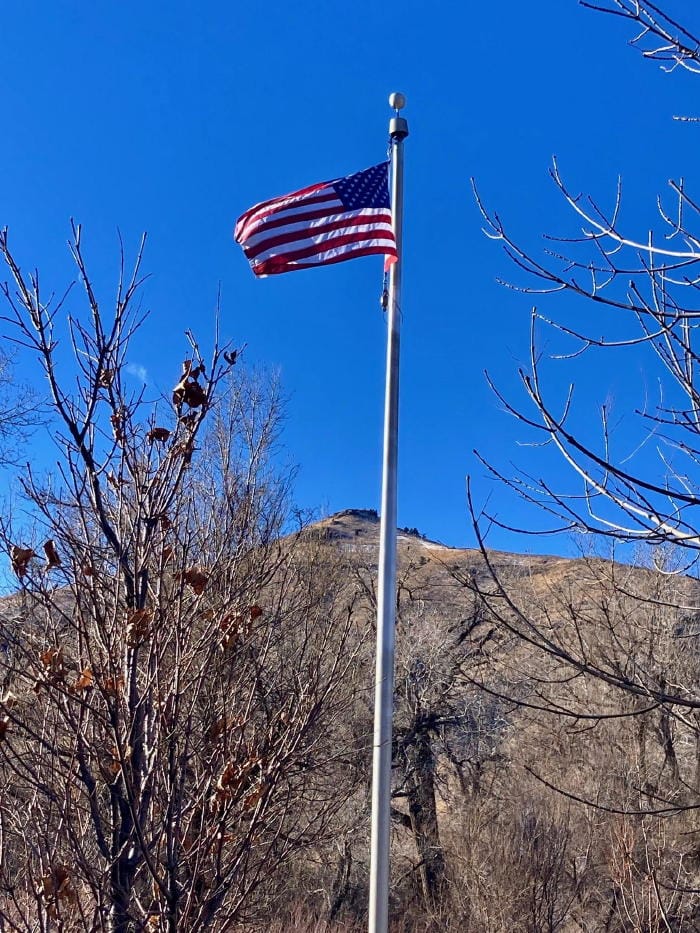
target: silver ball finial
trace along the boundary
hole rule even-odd
[[[402,93],[398,92],[392,92],[389,97],[389,105],[397,112],[406,106],[406,98]]]

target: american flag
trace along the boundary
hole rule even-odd
[[[259,277],[338,262],[364,255],[377,254],[386,255],[388,263],[396,261],[397,253],[393,231],[388,184],[388,161],[363,171],[330,181],[312,185],[286,195],[256,204],[242,215],[236,223],[234,238],[242,247],[254,273]]]

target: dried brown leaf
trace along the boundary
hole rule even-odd
[[[183,379],[189,376],[196,379],[201,375],[205,373],[205,369],[204,364],[200,362],[197,366],[194,366],[194,361],[191,359],[184,359],[181,377]]]
[[[172,454],[175,456],[182,456],[185,464],[188,466],[196,449],[192,440],[187,440],[179,443],[172,448]]]
[[[117,746],[111,746],[107,751],[109,756],[106,760],[104,764],[105,769],[111,776],[115,777],[122,771],[122,766],[119,754],[119,750]]]
[[[121,409],[111,415],[110,420],[112,428],[114,440],[118,443],[124,442],[125,438],[125,413]]]
[[[47,561],[45,568],[47,571],[57,567],[61,566],[61,560],[56,549],[53,539],[48,539],[43,545],[43,549],[45,553]]]
[[[169,439],[171,433],[169,429],[162,427],[154,427],[146,435],[148,441],[151,443],[157,442],[164,443]]]
[[[201,595],[205,589],[209,576],[203,569],[195,565],[180,573],[178,577],[184,581],[193,591],[197,595]]]
[[[62,648],[56,647],[50,647],[39,654],[39,658],[45,669],[45,676],[48,681],[54,683],[58,683],[63,682],[66,672]]]
[[[59,865],[54,866],[42,877],[39,892],[47,903],[55,904],[56,901],[61,900],[69,901],[75,899],[76,893],[70,881],[70,873],[66,865]]]
[[[149,608],[142,608],[131,613],[127,620],[126,637],[128,645],[135,646],[141,643],[149,637],[151,633],[154,614],[153,609]]]
[[[222,618],[219,623],[219,627],[222,632],[228,632],[235,626],[239,625],[242,621],[242,616],[234,613],[229,613]],[[209,612],[213,612],[211,609]]]
[[[109,676],[105,678],[102,684],[102,689],[107,696],[115,697],[122,693],[124,688],[124,678],[120,675],[115,677]]]
[[[179,423],[190,431],[193,431],[200,416],[197,412],[191,412],[187,414],[181,414],[179,417]]]
[[[32,558],[36,556],[35,552],[30,548],[24,548],[14,545],[11,549],[10,553],[12,568],[16,575],[21,579],[27,572],[29,563]]]
[[[224,768],[217,782],[215,789],[215,798],[218,803],[222,804],[234,798],[246,782],[248,776],[248,772],[245,765],[238,765],[232,762],[228,762]]]
[[[242,803],[243,809],[253,809],[266,794],[268,789],[266,782],[262,782],[250,792],[244,797]]]
[[[236,721],[230,717],[224,716],[214,721],[207,731],[206,736],[209,741],[214,742],[226,735],[230,728],[236,724]]]
[[[92,671],[86,666],[78,676],[73,686],[73,691],[78,692],[84,690],[91,689],[94,685],[94,677]]]
[[[185,360],[183,366],[183,372],[179,381],[174,388],[172,396],[173,404],[179,409],[184,403],[190,408],[197,408],[205,405],[207,401],[206,391],[198,381],[199,376],[204,374],[204,368],[201,364],[193,368],[191,360]]]
[[[236,613],[230,613],[223,617],[219,623],[219,628],[222,634],[219,644],[220,649],[225,652],[231,647],[237,643],[241,637],[245,637],[248,633],[248,626],[241,615]]]

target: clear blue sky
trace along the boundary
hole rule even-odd
[[[527,357],[530,298],[502,289],[494,280],[514,274],[497,247],[483,237],[468,181],[475,175],[484,198],[532,248],[539,248],[542,231],[573,227],[546,174],[554,153],[572,187],[589,190],[609,205],[620,172],[629,196],[628,220],[643,232],[654,219],[655,193],[697,164],[700,128],[671,121],[674,113],[692,113],[697,97],[686,74],[665,75],[626,45],[631,31],[620,21],[583,10],[575,0],[504,1],[490,4],[305,0],[266,3],[25,0],[3,3],[0,54],[2,62],[0,216],[24,265],[37,265],[58,291],[71,275],[65,244],[70,216],[83,223],[88,256],[104,297],[113,294],[118,227],[130,247],[148,230],[146,305],[152,314],[134,349],[133,365],[146,368],[151,387],[168,389],[183,357],[185,327],[209,340],[219,281],[223,290],[223,335],[247,346],[247,364],[278,369],[290,400],[284,437],[288,457],[301,467],[295,493],[300,506],[328,510],[378,506],[385,333],[379,302],[382,260],[374,258],[256,281],[231,236],[237,214],[259,200],[372,165],[385,157],[389,91],[407,94],[406,181],[399,522],[456,546],[473,543],[465,500],[465,476],[472,473],[477,497],[513,524],[536,526],[539,517],[506,497],[471,455],[474,447],[506,470],[510,461],[531,464],[521,428],[499,409],[482,376],[487,368],[506,391],[517,396],[516,369]],[[638,360],[609,357],[593,371],[573,368],[585,417],[595,418],[595,402],[611,398],[622,416],[644,373]],[[567,544],[494,534],[489,543],[512,549],[566,550]],[[586,304],[558,306],[569,323],[590,312]]]

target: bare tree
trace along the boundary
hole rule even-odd
[[[606,3],[596,3],[589,0],[580,0],[581,6],[597,11],[618,16],[634,24],[637,30],[630,43],[640,49],[644,57],[661,62],[667,72],[680,66],[693,73],[700,73],[700,40],[692,30],[678,21],[660,6],[647,0],[610,0]]]
[[[670,182],[670,198],[658,200],[659,227],[640,237],[626,228],[621,182],[609,211],[593,198],[571,191],[555,161],[550,176],[579,229],[549,236],[541,253],[523,246],[477,195],[488,235],[498,242],[523,276],[512,287],[552,305],[562,295],[592,303],[600,317],[608,311],[614,336],[606,337],[536,308],[532,309],[529,366],[519,372],[527,404],[516,404],[491,383],[504,408],[521,423],[531,444],[531,464],[513,476],[482,459],[491,474],[525,501],[547,514],[549,532],[582,533],[609,546],[608,556],[619,543],[637,544],[635,569],[591,556],[573,566],[554,592],[543,593],[536,578],[515,588],[499,574],[486,546],[488,523],[520,530],[472,506],[475,527],[490,576],[490,585],[477,587],[485,606],[501,630],[515,636],[520,646],[503,663],[508,672],[499,685],[484,682],[482,687],[515,700],[535,718],[547,713],[579,766],[568,769],[542,745],[520,761],[530,775],[578,804],[601,810],[624,826],[611,845],[609,867],[613,888],[608,929],[676,929],[696,921],[698,878],[691,851],[683,841],[696,831],[694,815],[700,805],[696,780],[700,700],[697,638],[700,598],[696,575],[700,556],[699,491],[700,388],[698,382],[700,239],[697,230],[700,205],[683,179]],[[641,394],[633,415],[639,433],[622,452],[607,401],[600,408],[597,440],[582,417],[573,381],[562,397],[548,390],[550,368],[595,365],[596,354],[647,353],[645,364],[659,390],[655,399]],[[647,58],[697,74],[700,64],[699,39],[656,4],[637,0],[613,0],[606,4],[581,4],[624,19],[638,26],[633,42]],[[550,480],[535,459],[554,451],[574,481]],[[548,357],[542,349],[546,336],[554,349]],[[632,325],[624,335],[619,332],[624,320]],[[663,826],[673,816],[673,829]]]
[[[280,541],[287,503],[285,477],[276,475],[271,458],[279,417],[279,393],[231,373],[238,351],[215,343],[208,361],[191,333],[187,333],[188,354],[169,398],[148,406],[140,393],[129,393],[122,379],[129,342],[142,321],[134,302],[140,286],[143,242],[129,274],[123,260],[114,309],[105,314],[84,262],[80,227],[74,227],[71,249],[86,305],[86,316],[67,318],[73,372],[59,342],[63,302],[44,302],[38,274],[25,275],[2,233],[0,250],[12,280],[3,288],[9,319],[20,341],[35,353],[48,381],[62,455],[58,474],[42,480],[28,467],[20,482],[36,523],[33,540],[19,540],[11,521],[3,520],[0,532],[20,589],[3,607],[0,622],[0,768],[4,788],[0,808],[0,921],[7,930],[225,930],[262,915],[285,884],[284,864],[332,830],[334,815],[350,790],[338,768],[339,732],[358,636],[353,605],[334,599],[327,554],[295,537]]]
[[[517,408],[497,392],[506,409],[555,448],[581,482],[581,489],[569,494],[525,476],[508,482],[527,500],[547,509],[560,523],[553,530],[594,532],[618,540],[677,545],[689,551],[690,562],[700,546],[697,533],[695,472],[697,467],[698,404],[696,338],[700,312],[696,307],[700,242],[693,228],[700,208],[683,180],[670,182],[670,204],[658,201],[660,229],[639,237],[624,229],[622,217],[622,186],[618,185],[612,209],[607,211],[592,198],[569,191],[555,162],[551,171],[552,180],[580,226],[580,232],[546,237],[552,245],[539,257],[512,239],[500,217],[478,202],[486,223],[486,234],[502,244],[507,256],[536,283],[516,286],[525,292],[546,295],[570,293],[619,315],[626,312],[637,328],[625,338],[608,339],[569,327],[533,309],[529,370],[520,374],[533,414]],[[602,406],[600,446],[595,447],[571,426],[574,409],[574,385],[565,399],[551,400],[544,389],[543,361],[538,334],[543,327],[570,341],[557,358],[567,360],[601,351],[636,347],[648,350],[661,386],[656,403],[640,398],[637,414],[641,420],[642,441],[650,437],[659,448],[659,470],[655,473],[637,473],[627,457],[615,456],[611,443],[608,407]],[[645,56],[691,69],[698,58],[698,40],[653,4],[615,0],[608,8],[584,3],[634,21],[642,29],[633,42],[643,45]]]

